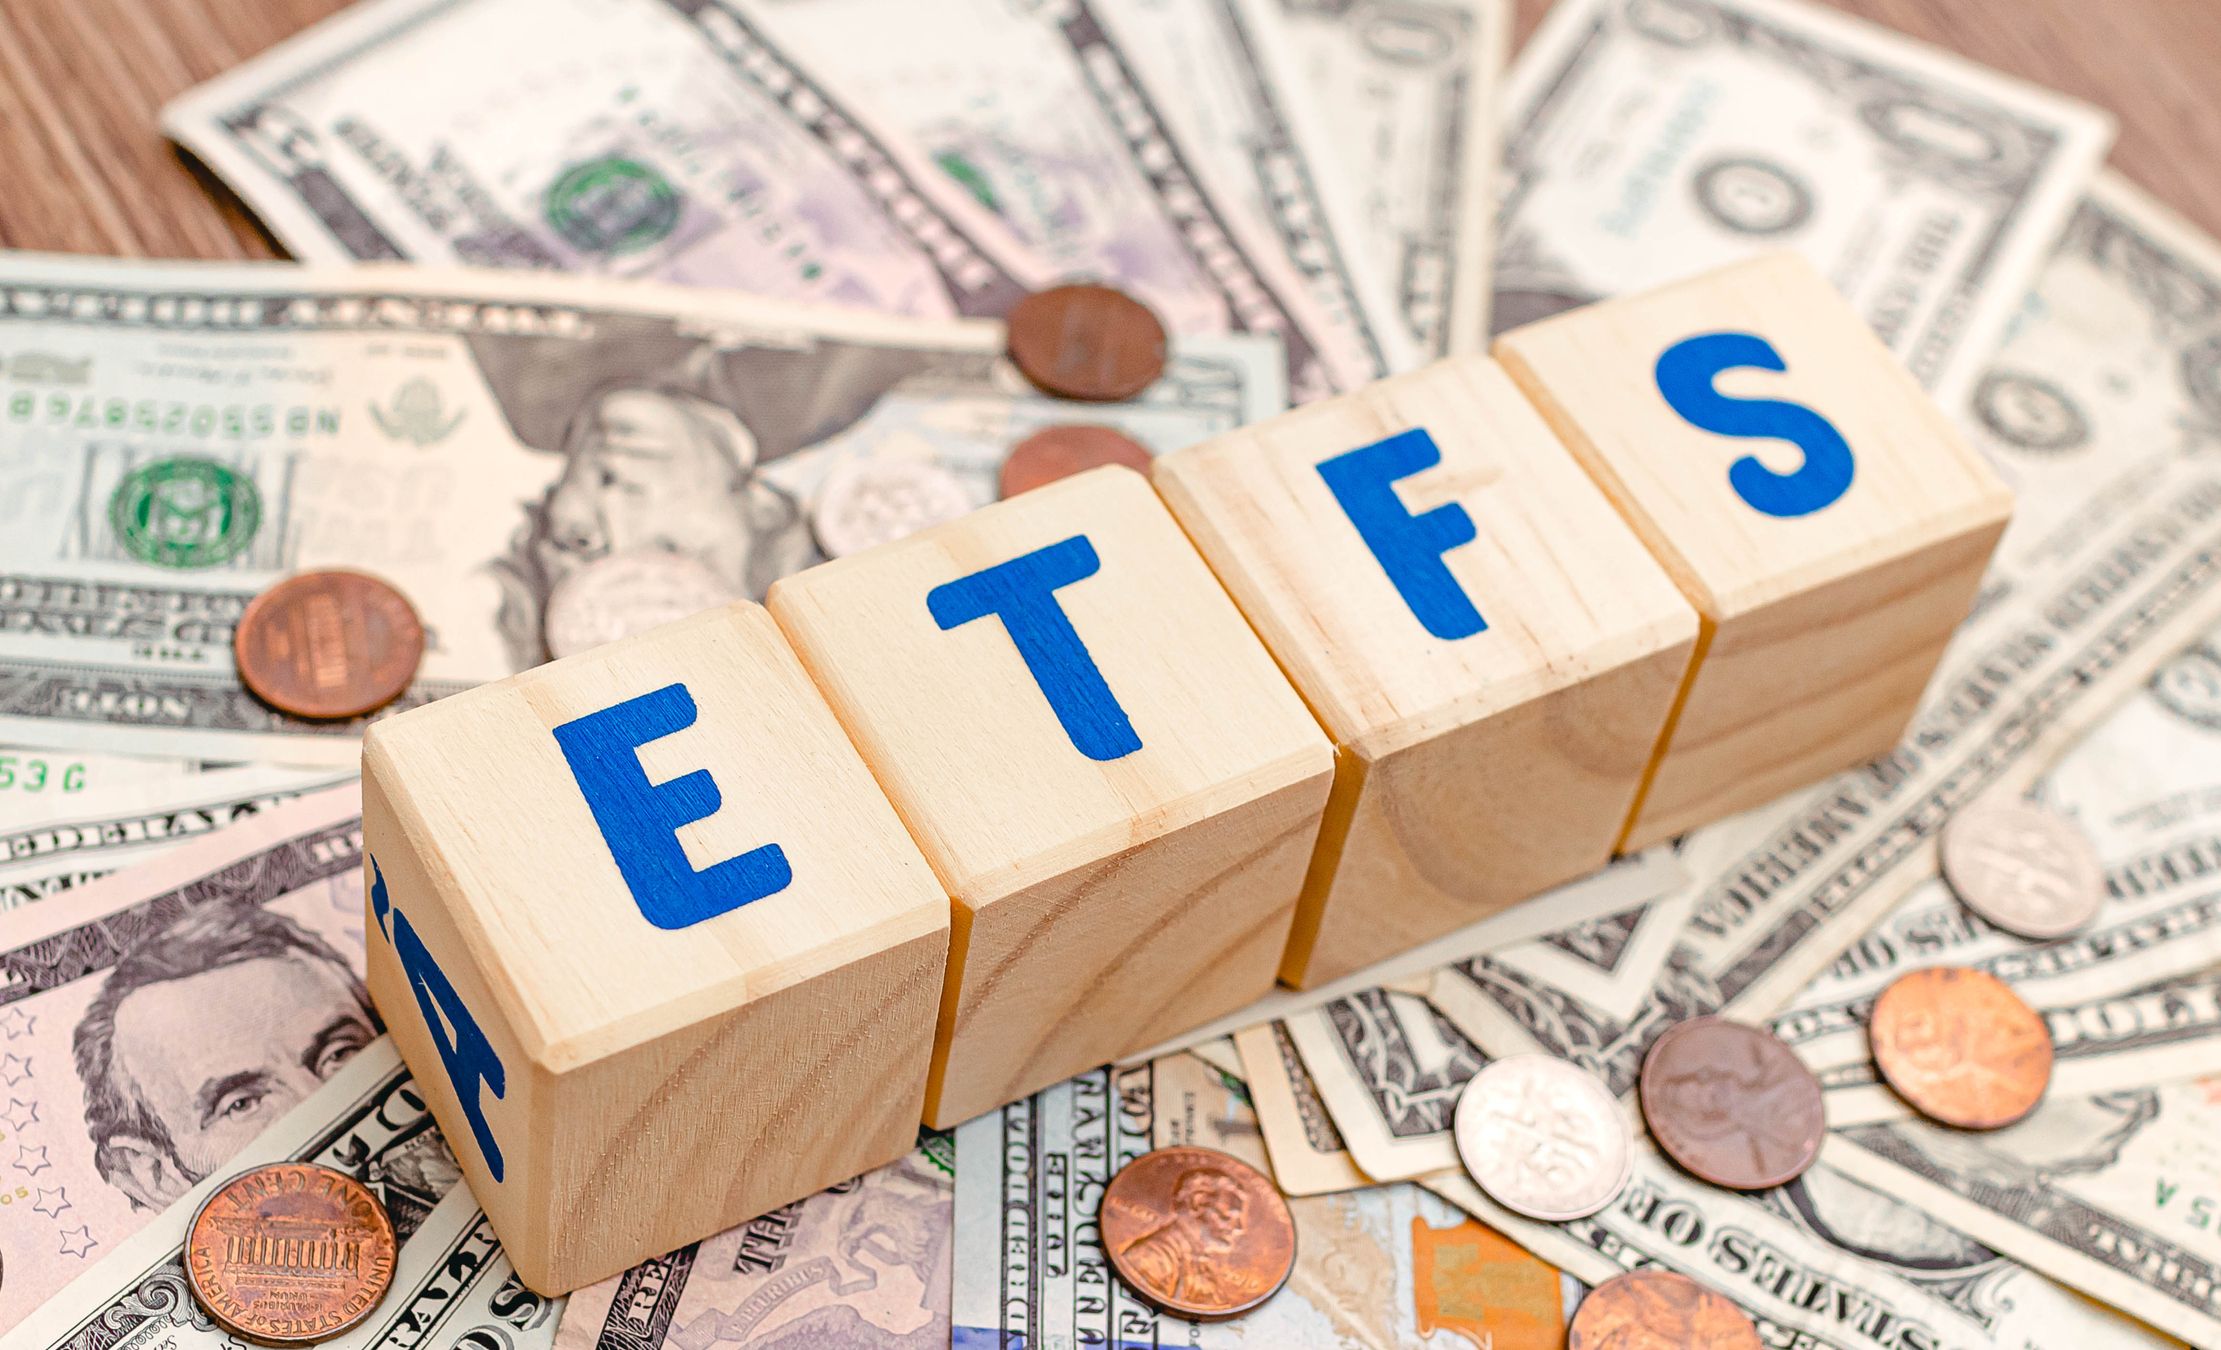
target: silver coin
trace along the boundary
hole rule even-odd
[[[1453,1118],[1453,1136],[1464,1167],[1486,1193],[1509,1210],[1540,1221],[1566,1221],[1594,1214],[1611,1204],[1631,1179],[1633,1161],[1632,1130],[1626,1112],[1597,1077],[1567,1062],[1545,1054],[1528,1054],[1495,1061],[1476,1074],[1462,1091]]]
[[[2069,934],[2092,921],[2101,906],[2106,892],[2104,870],[2086,834],[2071,820],[2034,802],[2014,799],[1976,803],[1956,813],[1945,827],[1939,844],[1943,877],[1964,904],[1997,927],[2030,939],[2048,940]]]
[[[976,504],[958,476],[936,465],[916,459],[852,459],[832,469],[815,495],[811,523],[820,547],[829,558],[845,557],[963,516]]]
[[[548,601],[543,620],[543,638],[551,656],[560,659],[741,598],[736,589],[710,567],[690,557],[661,549],[640,549],[606,556],[584,566],[559,583]]]

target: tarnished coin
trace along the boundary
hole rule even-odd
[[[1961,901],[1995,926],[2020,936],[2041,940],[2055,939],[2083,927],[2095,917],[2106,894],[2105,872],[2087,836],[2072,820],[2026,799],[2009,799],[1975,803],[1953,815],[1940,837],[1940,860],[1944,878]]]
[[[1150,308],[1115,288],[1094,284],[1071,284],[1030,294],[1013,306],[1006,317],[1008,353],[1021,374],[1043,391],[1061,398],[1090,401],[1114,401],[1132,398],[1160,376],[1166,359],[1166,331]]]
[[[1463,1088],[1453,1119],[1453,1136],[1463,1165],[1485,1192],[1507,1208],[1533,1219],[1561,1222],[1594,1214],[1608,1206],[1630,1179],[1633,1161],[1631,1126],[1616,1099],[1594,1075],[1548,1054],[1526,1054],[1495,1061],[1480,1070]]]
[[[1153,457],[1146,448],[1113,428],[1092,425],[1066,424],[1047,427],[1017,443],[1006,460],[1001,473],[1000,493],[1003,499],[1103,465],[1120,465],[1146,473]]]
[[[1883,1079],[1922,1115],[1965,1129],[1996,1129],[2021,1119],[2039,1103],[2049,1083],[2054,1061],[2054,1045],[2043,1019],[2002,981],[1985,972],[1959,967],[1935,967],[1912,972],[1894,981],[1876,1000],[1869,1021],[1870,1046]]]
[[[226,1330],[266,1346],[300,1346],[326,1341],[358,1323],[379,1304],[391,1284],[397,1248],[396,1233],[384,1207],[363,1184],[341,1172],[308,1163],[284,1162],[261,1166],[237,1176],[212,1193],[194,1218],[185,1241],[184,1263],[190,1289],[201,1307]]]
[[[720,574],[693,558],[658,547],[623,552],[598,559],[566,577],[555,589],[547,605],[543,622],[543,637],[551,657],[562,658],[743,598]]]
[[[812,513],[812,526],[821,550],[830,558],[845,557],[885,543],[894,542],[926,528],[958,518],[974,505],[960,478],[938,466],[921,460],[858,458],[839,465],[828,474],[815,495]]]
[[[241,682],[258,698],[289,716],[322,720],[352,718],[376,710],[401,695],[415,676],[425,648],[425,632],[415,610],[398,590],[376,577],[354,571],[326,570],[301,573],[267,588],[247,606],[234,633],[234,650]]]
[[[1802,1174],[1817,1157],[1825,1128],[1821,1088],[1816,1078],[1784,1043],[1763,1029],[1709,1015],[1669,1027],[1650,1047],[1640,1074],[1641,1107],[1652,1134],[1665,1152],[1689,1172],[1715,1185],[1738,1190],[1757,1190],[1782,1185]]]
[[[1567,1350],[1763,1350],[1755,1325],[1729,1299],[1680,1274],[1662,1269],[1641,1269],[1619,1275],[1594,1288],[1583,1298],[1568,1328]]]
[[[1254,1310],[1282,1287],[1295,1265],[1295,1228],[1287,1203],[1270,1179],[1240,1160],[1215,1150],[1180,1145],[1154,1150],[1125,1165],[1106,1186],[1100,1213],[1101,1240],[1118,1275],[1143,1299],[1165,1311],[1190,1320],[1223,1320]]]

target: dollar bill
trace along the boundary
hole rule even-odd
[[[1306,96],[1294,101],[1294,118],[1333,158],[1355,213],[1359,250],[1372,273],[1389,279],[1395,302],[1422,352],[1435,355],[1484,350],[1487,341],[1498,150],[1498,103],[1510,16],[1505,0],[1400,0],[1393,4],[1349,4],[1334,0],[1241,0],[1247,7],[1277,11]]]
[[[2125,184],[2109,178],[2082,203],[2032,296],[2026,317],[1968,396],[1963,419],[1971,437],[2017,489],[2018,509],[1975,608],[1945,657],[1905,740],[1890,755],[1802,794],[1692,833],[1682,859],[1698,879],[1676,944],[1642,1006],[1622,1017],[1483,956],[1454,965],[1434,987],[1435,1004],[1492,1055],[1539,1048],[1586,1063],[1622,1093],[1633,1086],[1644,1048],[1665,1025],[1705,1012],[1770,1017],[1934,873],[1934,836],[1953,810],[1983,793],[2024,791],[2073,744],[2221,617],[2221,480],[2206,451],[2221,422],[2204,373],[2221,365],[2221,253]]]
[[[23,746],[0,746],[0,804],[10,809],[39,809],[41,805],[113,785],[134,784],[191,774],[202,767],[197,761],[173,758],[55,751]]]
[[[946,186],[983,202],[1025,247],[1064,273],[1116,281],[1156,308],[1175,332],[1272,331],[1286,339],[1293,396],[1299,403],[1412,365],[1416,351],[1384,283],[1355,248],[1349,198],[1327,149],[1301,139],[1290,111],[1305,95],[1276,51],[1273,13],[1227,0],[1064,0],[1047,5],[951,0],[924,7],[899,0],[733,0],[734,7],[833,87],[864,96],[949,177]]]
[[[248,766],[196,774],[158,774],[142,781],[114,780],[80,794],[42,802],[0,825],[0,912],[45,899],[130,866],[150,861],[171,849],[307,793],[343,784],[354,776],[346,769],[301,770],[272,766]]]
[[[2211,1079],[2090,1096],[2053,1092],[2031,1116],[2004,1130],[1979,1134],[1946,1130],[1916,1120],[1846,1130],[1835,1162],[1849,1176],[1904,1198],[1976,1240],[2197,1346],[2221,1345],[2221,1185],[2221,1079]]]
[[[1622,1196],[1597,1216],[1564,1224],[1537,1224],[1500,1209],[1462,1172],[1434,1174],[1420,1184],[1504,1231],[1578,1280],[1594,1285],[1632,1268],[1675,1270],[1732,1298],[1753,1317],[1763,1345],[1828,1350],[2144,1350],[2175,1342],[2053,1283],[1889,1189],[1868,1185],[1832,1165],[1838,1141],[1831,1140],[1819,1163],[1788,1186],[1750,1196],[1722,1191],[1681,1174],[1645,1143],[1638,1144],[1634,1176]]]
[[[539,618],[554,587],[582,565],[624,548],[661,547],[695,556],[745,595],[818,560],[807,505],[830,467],[859,456],[910,456],[940,464],[984,504],[1011,443],[1072,414],[1008,369],[997,324],[902,320],[706,291],[518,273],[130,264],[12,255],[0,260],[0,349],[11,353],[0,386],[0,740],[79,749],[332,765],[355,763],[362,723],[289,719],[246,694],[234,674],[230,634],[246,603],[267,584],[298,568],[343,565],[384,575],[413,600],[429,634],[423,665],[403,709],[543,660]],[[1286,406],[1277,349],[1265,339],[1221,336],[1182,343],[1161,379],[1133,403],[1091,406],[1090,415],[1155,449],[1188,445]]]
[[[2221,888],[2212,861],[2221,858],[2221,727],[2200,724],[2194,699],[2213,651],[2211,639],[2175,659],[2059,762],[2038,787],[2038,795],[2082,824],[2104,861],[2107,896],[2094,921],[2079,931],[2037,946],[1995,929],[1968,910],[1941,880],[1926,881],[1854,943],[1773,1021],[1773,1030],[1796,1049],[1826,1087],[1831,1124],[1899,1119],[1906,1109],[1878,1080],[1864,1031],[1875,999],[1899,977],[1923,966],[1946,964],[1981,969],[2005,981],[2046,1019],[2055,1047],[2053,1093],[2087,1095],[2221,1072],[2221,979]]]
[[[1991,351],[2112,140],[2110,117],[2062,95],[2035,88],[1819,5],[1790,0],[1563,0],[1519,55],[1508,89],[1494,322],[1500,331],[1599,298],[1642,289],[1771,249],[1797,249],[1830,277],[1921,381],[1947,400],[1960,397]]]
[[[1277,1021],[1238,1032],[1234,1038],[1244,1069],[1244,1075],[1273,1176],[1285,1194],[1299,1196],[1363,1188],[1378,1184],[1356,1166],[1283,1022]]]
[[[765,296],[845,303],[913,316],[996,316],[1049,275],[1017,252],[986,211],[936,189],[934,166],[917,161],[724,6],[699,0],[380,0],[356,5],[169,104],[163,129],[233,187],[294,256],[312,262],[402,261],[570,270],[749,290]]]
[[[1466,1083],[1489,1059],[1419,995],[1373,989],[1286,1019],[1286,1031],[1357,1168],[1377,1181],[1404,1179],[1459,1165],[1450,1127],[1456,1102]]]
[[[382,1028],[363,988],[359,794],[351,784],[308,795],[49,901],[0,914],[0,1184],[24,1195],[4,1209],[6,1265],[0,1288],[0,1326],[12,1326],[211,1176],[228,1175],[231,1158],[379,1037]]]
[[[554,1343],[565,1350],[693,1350],[715,1345],[750,1347],[838,1346],[874,1350],[941,1350],[949,1345],[954,1142],[946,1133],[922,1132],[918,1150],[903,1159],[662,1257],[643,1262],[617,1277],[572,1293],[564,1307]]]
[[[1154,1063],[1087,1073],[958,1127],[953,1344],[963,1350],[1041,1346],[1299,1346],[1333,1350],[1464,1350],[1493,1343],[1501,1350],[1562,1346],[1565,1292],[1553,1270],[1407,1185],[1292,1199],[1298,1263],[1285,1288],[1256,1311],[1232,1322],[1193,1324],[1158,1313],[1134,1297],[1112,1272],[1096,1221],[1103,1188],[1123,1164],[1154,1147],[1193,1143],[1230,1151],[1258,1166],[1264,1161],[1244,1084],[1182,1053]]]
[[[106,1350],[118,1344],[161,1345],[177,1350],[231,1350],[240,1343],[202,1314],[187,1286],[182,1249],[194,1217],[208,1194],[242,1169],[280,1160],[313,1162],[348,1173],[369,1186],[392,1218],[400,1242],[391,1287],[363,1323],[322,1345],[338,1350],[404,1350],[430,1345],[540,1350],[551,1344],[562,1301],[537,1295],[519,1282],[467,1187],[390,1040],[382,1037],[364,1046],[323,1085],[240,1151],[223,1173],[209,1176],[139,1228],[0,1340],[6,1350]]]

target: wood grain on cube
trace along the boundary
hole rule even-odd
[[[738,603],[376,723],[365,746],[365,834],[373,868],[370,987],[478,1196],[526,1283],[549,1294],[590,1282],[901,1156],[913,1145],[945,965],[947,896],[766,611]],[[395,943],[398,914],[494,1049],[506,1080],[501,1093],[448,1072],[439,1042],[455,1044],[454,1012],[443,1003],[437,1030],[419,1007],[424,961]],[[471,1093],[500,1159],[481,1147],[457,1084]],[[779,867],[742,875],[746,858]]]
[[[1698,622],[1668,577],[1493,360],[1459,356],[1158,459],[1153,475],[1166,500],[1337,744],[1337,785],[1281,976],[1297,986],[1324,982],[1467,924],[1606,862],[1687,666]],[[1412,516],[1435,522],[1433,544],[1413,533]],[[1395,557],[1399,538],[1417,555]]]
[[[1495,351],[1679,583],[1705,620],[1699,660],[1624,845],[1635,848],[1750,806],[1885,751],[1897,742],[1947,641],[1967,611],[2010,510],[2010,494],[1851,307],[1802,258],[1782,253],[1644,294],[1584,308],[1503,335]]]
[[[1331,749],[1316,723],[1142,476],[1105,467],[1037,489],[905,540],[781,580],[767,600],[955,900],[953,943],[926,1121],[942,1128],[1237,1008],[1272,984],[1331,778]],[[1038,566],[1061,581],[1027,593],[1047,609],[1017,619],[960,605],[974,576],[1007,577]],[[1085,649],[1067,667],[1020,651],[1019,636]]]

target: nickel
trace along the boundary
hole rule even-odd
[[[1881,1075],[1897,1093],[1921,1113],[1942,1123],[1967,1129],[1996,1129],[2023,1118],[2040,1102],[2048,1086],[2054,1061],[2054,1046],[2043,1020],[2002,981],[1985,972],[1959,967],[1936,967],[1908,973],[1891,984],[1875,1002],[1869,1024],[1870,1044]]]
[[[811,522],[821,550],[830,558],[849,556],[965,515],[974,504],[962,481],[947,470],[921,460],[865,458],[845,462],[827,475],[815,498]]]
[[[561,659],[742,598],[718,573],[695,559],[668,550],[651,548],[624,552],[597,559],[563,580],[551,595],[543,623],[543,635],[550,657]]]
[[[363,1184],[341,1172],[313,1164],[286,1162],[263,1165],[231,1179],[207,1198],[189,1228],[184,1252],[187,1280],[197,1302],[222,1328],[256,1343],[273,1346],[310,1345],[335,1337],[364,1319],[384,1298],[393,1276],[397,1246],[395,1230],[383,1206]]]
[[[1164,370],[1167,333],[1150,308],[1115,288],[1094,284],[1072,284],[1030,294],[1013,306],[1006,318],[1009,356],[1025,378],[1051,396],[1086,401],[1114,401],[1132,398],[1153,383]]]
[[[1568,1329],[1567,1350],[1762,1350],[1762,1343],[1751,1320],[1725,1297],[1677,1273],[1660,1269],[1642,1269],[1621,1274],[1596,1287],[1583,1298]]]
[[[363,716],[400,697],[414,678],[425,649],[425,632],[413,607],[398,590],[378,578],[356,571],[326,570],[298,574],[273,585],[249,603],[234,633],[234,650],[240,678],[251,693],[284,714],[305,719],[330,720]]]
[[[1295,1229],[1287,1203],[1269,1178],[1238,1159],[1213,1150],[1180,1145],[1151,1151],[1123,1166],[1106,1187],[1100,1213],[1101,1240],[1119,1277],[1146,1301],[1164,1311],[1189,1320],[1224,1320],[1256,1309],[1283,1286],[1295,1265]]]
[[[1474,1179],[1496,1202],[1531,1219],[1559,1222],[1585,1217],[1606,1208],[1628,1183],[1633,1163],[1631,1126],[1616,1100],[1597,1077],[1548,1054],[1526,1054],[1492,1062],[1475,1075],[1462,1091],[1453,1120],[1453,1134],[1461,1160]]]
[[[1640,1075],[1641,1106],[1655,1140],[1680,1166],[1709,1183],[1735,1190],[1765,1190],[1797,1178],[1817,1159],[1824,1131],[1822,1091],[1816,1078],[1784,1043],[1763,1029],[1708,1015],[1669,1027],[1650,1047]]]
[[[1080,424],[1050,425],[1016,444],[1003,466],[999,492],[1004,499],[1063,478],[1106,465],[1119,465],[1146,473],[1153,456],[1145,447],[1112,428]]]
[[[2103,867],[2087,837],[2071,820],[2034,802],[2014,799],[1977,803],[1955,814],[1940,837],[1940,863],[1947,883],[1964,904],[1998,928],[2033,940],[2059,938],[2088,924],[2097,913],[2107,892]]]

